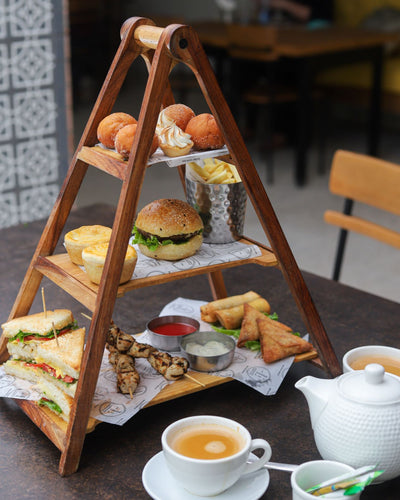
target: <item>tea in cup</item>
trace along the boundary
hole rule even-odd
[[[400,377],[400,349],[388,346],[374,345],[370,345],[368,346],[363,346],[352,349],[345,354],[343,358],[343,370],[345,373],[353,370],[363,370],[367,364],[376,363],[384,367],[386,372]]]
[[[167,466],[174,479],[190,493],[201,496],[211,496],[219,494],[229,488],[239,480],[242,475],[258,470],[270,459],[272,452],[268,442],[262,439],[252,439],[250,434],[244,426],[232,420],[218,416],[205,415],[184,418],[173,423],[164,430],[161,438],[163,451]],[[247,463],[251,450],[264,449],[263,455],[251,463]]]

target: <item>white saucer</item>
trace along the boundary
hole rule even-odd
[[[194,500],[211,499],[208,497],[198,496],[190,493],[177,483],[170,473],[165,462],[164,456],[162,450],[148,461],[143,470],[142,477],[142,481],[145,489],[150,496],[155,500]],[[239,479],[231,488],[220,494],[212,497],[213,500],[244,500],[258,500],[265,492],[269,484],[269,471],[265,468],[261,468],[260,470],[246,475]],[[250,454],[250,458],[256,459],[256,455]]]

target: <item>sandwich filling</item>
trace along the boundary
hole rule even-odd
[[[41,406],[45,406],[47,407],[54,412],[60,415],[61,413],[62,415],[62,410],[58,404],[53,401],[48,399],[44,397],[43,397],[38,401],[38,405]]]
[[[43,362],[32,361],[20,360],[14,360],[19,361],[28,367],[41,369],[52,377],[68,385],[75,384],[77,380],[69,375],[62,374],[61,370],[55,368]]]
[[[151,234],[136,227],[135,225],[132,232],[134,234],[134,238],[133,243],[145,245],[147,247],[151,250],[154,251],[160,246],[171,244],[177,245],[187,243],[190,239],[194,237],[202,234],[203,228],[191,233],[168,236],[169,237],[163,237]]]
[[[54,339],[55,335],[54,334],[54,330],[49,331],[48,333],[44,335],[36,333],[28,332],[24,332],[20,329],[17,334],[10,338],[9,337],[9,342],[21,342],[26,343],[33,340],[40,341],[44,341]],[[58,337],[78,328],[76,321],[75,321],[60,329],[55,331]]]

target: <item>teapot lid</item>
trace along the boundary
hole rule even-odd
[[[364,369],[346,373],[339,378],[339,387],[343,395],[353,400],[365,403],[393,403],[400,399],[400,379],[394,375],[386,373],[384,367],[376,363],[367,364]]]

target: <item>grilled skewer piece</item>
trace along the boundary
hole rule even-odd
[[[169,353],[156,351],[149,354],[148,360],[152,367],[155,369],[168,380],[174,381],[184,376],[187,371],[189,367],[189,363],[185,358],[181,357],[173,357],[168,354]]]
[[[135,367],[135,360],[130,356],[126,354],[120,354],[116,357],[116,361],[115,370],[118,373],[123,373],[130,372],[136,370]]]
[[[119,373],[117,373],[117,386],[120,392],[124,394],[130,394],[132,395],[135,391],[140,381],[140,377],[136,369],[134,371]]]
[[[140,381],[140,377],[135,367],[135,360],[129,355],[119,353],[114,346],[108,345],[109,353],[109,360],[117,374],[117,387],[120,392],[124,394],[128,394],[132,395],[135,391]]]
[[[147,358],[151,352],[155,350],[155,348],[149,344],[141,343],[137,342],[132,336],[123,332],[113,323],[112,323],[109,330],[107,340],[108,344],[115,347],[119,352],[128,354],[136,358]]]
[[[149,344],[141,343],[140,343],[133,339],[133,342],[127,352],[127,354],[135,358],[148,358],[151,352],[157,351],[155,350],[157,349]]]
[[[112,364],[114,367],[116,364],[116,359],[119,354],[120,354],[118,350],[112,345],[108,344],[106,344],[106,348],[109,350],[108,359],[111,365]]]

